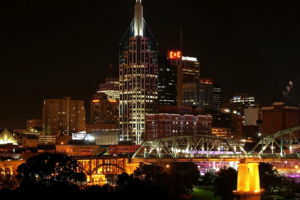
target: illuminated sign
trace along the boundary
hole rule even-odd
[[[169,59],[174,60],[180,60],[182,57],[182,52],[180,51],[169,51],[168,56]]]
[[[99,100],[95,99],[91,101],[94,103],[99,103],[101,101]]]
[[[191,61],[197,62],[198,61],[197,58],[193,57],[182,57],[182,60]]]
[[[72,140],[84,140],[84,138],[85,138],[87,134],[82,132],[78,132],[80,133],[72,133]]]

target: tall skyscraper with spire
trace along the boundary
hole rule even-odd
[[[156,108],[158,95],[157,90],[158,68],[158,60],[157,43],[152,34],[143,17],[143,8],[141,0],[136,0],[134,18],[128,29],[124,35],[120,43],[119,56],[119,70],[120,92],[120,107],[119,111],[120,123],[120,141],[130,141],[136,144],[140,144],[142,143],[145,130],[145,114],[155,112]]]

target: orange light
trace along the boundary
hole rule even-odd
[[[180,51],[169,51],[168,54],[168,58],[172,60],[178,60],[182,58],[182,52]]]
[[[95,99],[91,101],[94,103],[99,103],[101,101],[99,100]]]
[[[111,103],[116,103],[117,101],[118,100],[114,100],[112,99],[108,101]]]

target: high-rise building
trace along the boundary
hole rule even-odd
[[[222,103],[222,87],[220,85],[216,84],[214,84],[213,91],[213,106],[212,104],[213,109],[219,111],[221,109]]]
[[[65,134],[69,135],[74,132],[77,132],[85,130],[86,122],[86,116],[84,104],[84,101],[72,100],[69,96],[64,99],[48,99],[44,100],[43,113],[43,130],[44,134],[49,135],[56,135]]]
[[[254,108],[256,106],[255,97],[250,95],[246,93],[242,93],[244,94],[237,94],[232,97],[232,99],[230,99],[230,108],[232,112],[237,113],[242,116],[244,115],[244,109],[249,108]]]
[[[159,105],[174,106],[177,104],[176,97],[177,97],[176,84],[176,67],[171,65],[171,64],[167,58],[161,57],[159,60],[158,82],[158,95]]]
[[[117,98],[117,100],[113,98],[109,98],[107,94],[103,93],[96,93],[90,103],[91,108],[90,112],[91,116],[91,123],[93,124],[112,123],[117,123],[119,116],[119,108],[118,110],[119,105],[119,101]]]
[[[199,107],[199,79],[200,75],[199,64],[197,58],[192,57],[188,57],[182,56],[182,51],[169,51],[168,54],[167,59],[161,58],[159,62],[158,91],[158,97],[160,105],[175,105],[180,106]]]
[[[192,107],[199,108],[200,101],[199,96],[199,82],[187,82],[182,84],[182,100],[183,106],[188,107]]]
[[[177,67],[177,105],[180,106],[194,106],[198,107],[199,105],[199,90],[200,70],[199,63],[197,58],[184,56],[179,60],[175,60],[171,63]]]
[[[176,106],[180,106],[199,107],[199,89],[200,71],[198,59],[193,57],[182,56],[182,51],[169,51],[167,59],[168,61],[168,65],[173,68],[176,72],[175,77],[171,76],[167,78],[175,78],[176,82]]]
[[[214,91],[214,84],[212,80],[208,79],[201,79],[200,84],[199,99],[200,97],[199,104],[200,104],[199,107],[203,109],[213,110],[211,109],[213,109]]]
[[[134,18],[129,28],[122,39],[120,45],[119,54],[119,64],[120,98],[119,110],[120,128],[121,131],[120,136],[120,141],[130,141],[140,145],[142,143],[145,130],[145,117],[146,113],[153,113],[156,109],[158,97],[157,87],[158,71],[158,60],[157,43],[143,17],[143,8],[141,0],[137,0],[135,6]]]
[[[104,83],[99,84],[99,89],[90,102],[90,122],[93,124],[114,123],[118,123],[117,122],[119,118],[119,101],[120,97],[119,86],[119,79],[117,78],[106,78]]]

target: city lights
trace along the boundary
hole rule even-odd
[[[0,192],[27,192],[33,196],[38,192],[58,194],[73,192],[78,193],[92,192],[106,199],[238,199],[249,200],[272,199],[299,199],[300,177],[300,127],[299,68],[289,66],[297,66],[300,43],[297,19],[298,7],[285,9],[284,3],[270,5],[260,2],[259,6],[244,7],[226,2],[221,4],[214,2],[202,3],[200,8],[196,2],[189,1],[183,5],[175,1],[145,2],[147,11],[144,17],[143,0],[128,0],[128,2],[106,1],[105,5],[95,0],[72,4],[61,1],[50,6],[32,4],[28,7],[11,9],[4,8],[4,18],[8,23],[2,23],[1,42],[0,48],[3,48],[1,101],[0,158]],[[23,10],[32,12],[24,16]]]

